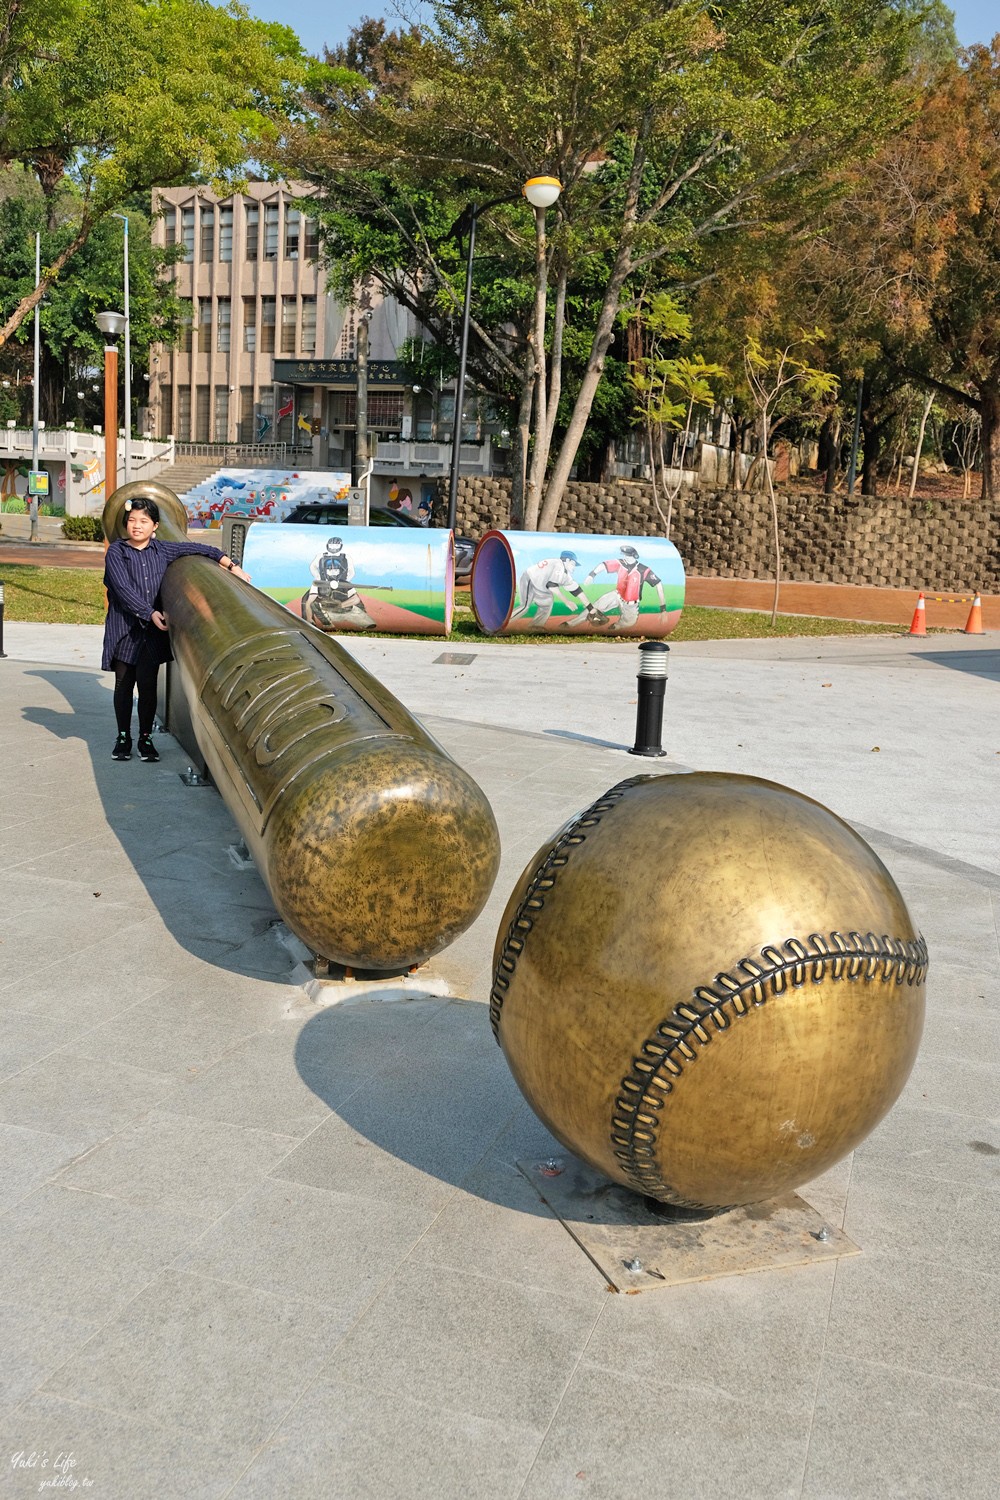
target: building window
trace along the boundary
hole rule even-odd
[[[401,392],[370,390],[368,397],[368,421],[370,426],[398,432],[401,428],[403,411],[403,396]]]
[[[217,306],[217,327],[216,350],[220,353],[229,353],[231,346],[231,298],[219,298]]]
[[[256,323],[257,313],[256,299],[250,297],[243,297],[243,347],[246,352],[252,353],[256,352],[257,344],[257,327]]]
[[[194,441],[199,442],[209,442],[210,390],[209,385],[198,385],[196,389],[195,430]]]
[[[242,386],[240,390],[240,410],[237,440],[243,443],[251,443],[257,441],[257,435],[254,420],[253,386]]]
[[[165,230],[165,242],[167,246],[171,246],[175,244],[177,239],[177,215],[175,207],[166,207],[163,211],[163,218]]]
[[[207,263],[214,261],[215,221],[215,212],[212,206],[203,204],[201,208],[200,225],[200,260]]]
[[[185,250],[183,258],[185,262],[193,262],[194,255],[195,215],[193,207],[181,209],[181,235]]]
[[[374,390],[370,389],[368,395],[368,427],[399,433],[402,424],[403,398],[402,392]],[[351,392],[334,392],[331,397],[331,424],[336,427],[352,427],[356,425],[356,395]]]
[[[306,218],[305,223],[305,229],[303,247],[303,258],[313,261],[318,258],[319,250],[319,240],[318,225],[316,221]]]
[[[178,386],[177,399],[177,422],[175,436],[178,440],[186,442],[191,440],[191,391],[190,386]]]
[[[245,200],[245,232],[246,238],[245,259],[249,262],[257,262],[259,254],[259,223],[260,219],[259,206],[256,202]]]
[[[279,217],[280,211],[278,202],[264,204],[264,248],[263,259],[268,260],[274,260],[278,259],[279,237]]]
[[[314,354],[316,350],[317,308],[317,300],[315,296],[303,296],[301,307],[301,328],[300,349],[303,354]]]
[[[198,302],[199,314],[198,321],[199,325],[198,348],[200,352],[210,352],[211,345],[212,299],[207,297],[199,297]]]
[[[298,259],[299,253],[300,231],[300,215],[292,210],[286,210],[285,222],[284,254],[286,259]]]
[[[173,410],[172,389],[169,385],[163,385],[160,390],[160,407],[159,411],[160,423],[160,439],[167,439],[172,433]]]
[[[294,353],[296,346],[296,297],[282,296],[282,320],[280,349],[282,353]]]
[[[463,405],[461,432],[461,441],[467,443],[475,443],[479,441],[478,420],[478,400],[466,390]]]
[[[434,432],[433,409],[433,399],[428,395],[423,395],[414,400],[414,433],[416,441],[421,442],[432,441]]]
[[[192,317],[190,316],[183,320],[180,326],[181,332],[180,348],[181,352],[190,353],[193,351],[193,324]]]
[[[214,436],[213,440],[217,443],[224,443],[228,441],[229,401],[229,391],[227,387],[219,386],[215,388],[214,413]]]
[[[220,206],[219,215],[219,261],[225,263],[231,263],[233,256],[233,218],[234,212],[232,204],[225,204]]]
[[[259,352],[273,353],[275,348],[276,298],[272,296],[261,297],[261,310],[259,346]]]

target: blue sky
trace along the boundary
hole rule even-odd
[[[377,0],[298,0],[297,4],[289,6],[286,0],[248,0],[250,10],[264,19],[279,20],[295,29],[309,51],[320,53],[324,44],[334,44],[345,39],[352,27],[365,15],[384,15],[393,22],[396,12],[392,3],[381,3]],[[961,0],[953,7],[956,18],[956,29],[960,42],[965,45],[989,41],[1000,26],[996,0]],[[419,11],[419,3],[405,6],[407,15]]]

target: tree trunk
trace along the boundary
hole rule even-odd
[[[861,420],[864,439],[861,493],[871,497],[877,495],[877,467],[881,451],[884,424],[876,421],[868,414],[863,411]]]
[[[818,470],[825,475],[824,489],[827,494],[835,492],[838,466],[839,432],[840,428],[839,421],[832,412],[825,420],[819,436]]]
[[[512,528],[536,529],[528,526],[525,512],[526,506],[526,483],[531,411],[533,395],[533,353],[529,343],[522,374],[521,392],[512,460],[512,493],[510,523]]]
[[[56,258],[52,265],[46,267],[37,287],[33,288],[19,303],[0,331],[0,348],[4,347],[12,335],[40,301],[55,282],[65,264],[87,240],[93,227],[93,222],[85,216],[75,236]]]
[[[982,430],[982,460],[983,464],[982,499],[993,502],[1000,493],[1000,374],[996,382],[986,387],[980,386]]]
[[[620,305],[621,291],[628,274],[628,262],[623,252],[619,258],[606,290],[593,339],[590,353],[573,410],[546,492],[538,527],[544,531],[552,531],[580,442],[583,436],[602,374],[606,355],[613,339],[615,322]]]
[[[932,392],[927,395],[921,419],[916,448],[914,456],[909,493],[909,499],[914,497],[917,482],[920,458],[925,434],[928,417],[935,394]],[[986,467],[984,462],[984,492],[986,480]]]

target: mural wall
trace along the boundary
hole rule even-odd
[[[183,497],[190,521],[203,527],[219,527],[224,515],[238,515],[258,519],[280,521],[298,504],[346,499],[350,486],[350,474],[345,471],[312,471],[300,473],[291,470],[252,468],[226,468],[195,487]]]

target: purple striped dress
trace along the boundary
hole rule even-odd
[[[219,548],[196,543],[175,543],[163,541],[153,536],[145,548],[136,549],[123,539],[118,539],[109,546],[106,556],[104,583],[108,593],[108,611],[105,628],[102,667],[111,671],[115,659],[129,664],[136,661],[143,646],[161,663],[172,659],[167,632],[158,630],[151,622],[163,578],[169,564],[178,558],[191,555],[205,556],[218,563],[224,554]]]

